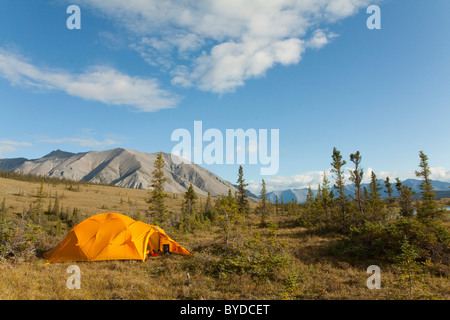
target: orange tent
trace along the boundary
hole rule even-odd
[[[178,253],[186,255],[190,254],[187,250],[170,238],[161,228],[138,221],[136,221],[129,217],[121,214],[111,213],[106,213],[93,216],[83,221],[71,229],[63,241],[58,246],[43,254],[48,262],[73,261],[92,261],[115,260],[145,260],[149,254],[157,254],[166,251],[173,253]]]

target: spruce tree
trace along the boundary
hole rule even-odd
[[[380,192],[382,189],[377,180],[376,174],[372,170],[371,175],[371,180],[369,186],[369,199],[368,203],[370,208],[371,214],[373,219],[378,220],[384,220],[383,202],[381,199],[381,194]]]
[[[186,232],[192,232],[196,224],[195,222],[197,218],[198,218],[196,214],[194,205],[198,197],[197,196],[191,183],[189,187],[184,195],[182,211],[183,215],[181,221],[180,227]]]
[[[321,195],[320,200],[320,204],[323,214],[323,219],[321,220],[325,221],[325,224],[327,228],[329,227],[329,223],[331,220],[331,209],[333,201],[333,193],[334,192],[330,191],[329,182],[326,175],[326,174],[325,170],[323,173],[322,182]]]
[[[280,196],[280,210],[281,214],[283,214],[285,209],[283,196]]]
[[[77,225],[79,222],[79,210],[78,208],[74,208],[72,213],[71,224],[73,226]]]
[[[393,197],[393,190],[392,185],[390,181],[389,177],[386,177],[386,180],[384,182],[385,188],[386,186],[386,191],[384,191],[388,194],[388,198],[387,200],[389,205],[393,204],[395,201],[395,199]]]
[[[275,207],[274,205],[275,209],[275,215],[278,215],[279,205],[278,199],[278,195],[276,193],[275,198]]]
[[[419,218],[426,218],[428,217],[433,218],[439,215],[441,211],[438,207],[436,201],[436,195],[433,187],[431,183],[432,181],[430,177],[431,171],[428,162],[428,158],[423,151],[419,151],[420,161],[419,166],[422,170],[414,172],[417,177],[422,179],[422,182],[420,186],[422,199],[421,203],[418,205],[417,212]]]
[[[400,215],[404,217],[409,217],[413,216],[414,212],[414,209],[412,205],[412,197],[414,193],[411,188],[404,185],[402,183],[399,178],[396,178],[396,189],[397,189],[399,193]]]
[[[159,152],[154,163],[154,171],[152,172],[153,176],[151,185],[152,189],[150,193],[150,198],[148,202],[151,204],[149,209],[150,213],[155,215],[157,219],[161,222],[166,222],[168,212],[165,203],[165,199],[168,195],[164,192],[164,183],[167,179],[164,174],[163,168],[165,162],[163,158],[163,153]]]
[[[192,185],[191,183],[190,185],[184,196],[184,208],[183,212],[189,217],[192,217],[190,216],[195,215],[195,210],[194,206],[195,202],[198,198]]]
[[[377,180],[376,174],[375,174],[373,170],[371,173],[371,180],[369,185],[370,195],[371,201],[376,202],[374,201],[379,201],[381,200],[381,196],[380,192],[382,189]]]
[[[62,222],[60,218],[58,218],[57,221],[55,228],[56,229],[55,232],[57,236],[60,236],[62,232]]]
[[[420,256],[417,248],[412,244],[411,244],[406,235],[405,235],[400,248],[401,253],[395,257],[395,264],[399,272],[400,276],[400,282],[406,283],[409,293],[410,298],[414,297],[413,296],[413,287],[420,287],[422,280],[424,276],[424,269],[423,264],[417,261]]]
[[[355,201],[357,202],[360,213],[363,214],[364,212],[363,196],[361,186],[362,181],[364,173],[362,169],[359,167],[361,162],[362,158],[359,151],[358,150],[355,154],[351,154],[350,156],[350,160],[355,164],[355,169],[350,171],[350,180],[354,183],[355,187]]]
[[[45,213],[50,214],[52,213],[52,207],[53,209],[52,205],[52,202],[50,198],[49,203],[47,208],[47,212]]]
[[[312,206],[312,205],[314,202],[314,196],[313,192],[310,185],[309,187],[308,185],[308,190],[306,200],[306,204],[308,207]]]
[[[341,154],[334,146],[332,157],[333,162],[331,164],[332,167],[331,172],[334,173],[335,184],[334,186],[338,192],[338,196],[336,200],[340,217],[341,223],[341,232],[348,228],[347,213],[347,198],[344,192],[345,191],[344,178],[344,167],[346,163]]]
[[[59,198],[57,195],[55,198],[55,201],[52,212],[51,213],[57,216],[59,216],[61,212],[60,204],[59,199]]]
[[[0,207],[0,220],[1,220],[5,219],[6,215],[6,200],[4,196]]]
[[[239,211],[240,210],[239,205],[235,198],[232,195],[231,190],[229,190],[228,197],[223,196],[219,198],[216,204],[216,208],[218,215],[217,219],[221,228],[221,236],[224,241],[225,245],[228,245],[230,241],[234,240],[237,235],[242,216]]]
[[[264,179],[262,179],[262,185],[260,194],[261,198],[261,203],[259,207],[259,212],[261,216],[261,224],[264,225],[265,225],[267,216],[267,195],[266,184]]]
[[[314,214],[315,199],[311,186],[309,186],[305,204],[304,209],[305,207],[305,215],[304,219],[306,223],[307,226],[309,226],[316,223],[315,219],[313,218],[316,218]]]
[[[208,194],[204,208],[204,212],[203,215],[212,221],[215,217],[214,214],[214,210],[211,198],[211,194],[209,191]]]
[[[248,211],[248,196],[246,192],[246,188],[249,184],[245,183],[244,175],[242,166],[240,166],[239,169],[238,174],[238,178],[237,182],[238,186],[238,195],[237,199],[239,207],[239,212],[243,215],[244,215],[249,212]]]

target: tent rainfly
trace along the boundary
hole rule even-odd
[[[165,231],[157,226],[150,225],[133,219],[125,215],[114,213],[103,213],[91,217],[81,222],[71,229],[65,238],[58,246],[43,254],[48,262],[79,261],[131,260],[140,260],[145,261],[149,255],[156,255],[160,253],[177,253],[185,255],[190,255],[188,251],[168,236]]]

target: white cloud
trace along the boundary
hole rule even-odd
[[[323,30],[322,29],[319,29],[315,30],[311,38],[309,38],[306,42],[306,46],[310,48],[319,49],[323,47],[330,42],[330,40],[336,37],[337,37],[337,35],[333,33],[327,33]]]
[[[28,142],[20,142],[9,140],[1,140],[0,143],[0,145],[15,146],[32,146],[32,144]]]
[[[310,187],[316,189],[318,185],[322,183],[323,171],[312,171],[290,176],[282,176],[272,177],[265,179],[267,190],[270,191],[292,189],[300,189]],[[253,186],[256,193],[260,188],[260,184],[256,184]],[[330,172],[326,171],[327,176],[330,181]]]
[[[313,189],[317,189],[317,185],[322,184],[322,179],[324,171],[312,171],[290,176],[278,176],[265,179],[267,192],[291,189],[301,189],[310,187]],[[412,179],[417,179],[413,171],[406,173],[399,173],[396,171],[380,171],[379,173],[375,172],[378,179],[385,179],[389,176],[391,183],[395,183],[395,178],[399,177],[401,180]],[[434,168],[430,168],[431,174],[431,180],[438,181],[450,182],[450,170],[443,167],[436,167]],[[259,194],[261,187],[261,182],[250,181],[249,184],[248,189],[254,193]],[[361,183],[370,183],[372,168],[368,168],[363,171],[365,172]],[[349,167],[344,171],[344,176],[345,184],[351,184],[349,171],[353,169]],[[334,183],[333,175],[330,168],[325,171],[331,187]]]
[[[169,70],[173,77],[172,84],[184,86],[195,86],[202,90],[220,93],[230,92],[243,85],[248,80],[265,76],[266,72],[277,65],[287,66],[299,63],[305,50],[309,48],[322,48],[336,35],[331,32],[326,32],[323,27],[355,14],[359,9],[368,6],[369,0],[199,0],[194,1],[186,0],[127,0],[82,0],[83,5],[94,7],[116,21],[136,35],[137,39],[131,46],[137,50],[146,61],[152,65],[160,65]]]
[[[44,143],[52,143],[59,144],[66,143],[73,144],[84,147],[102,148],[105,147],[116,146],[120,144],[120,143],[112,139],[106,139],[102,141],[92,138],[62,138],[58,139],[42,139],[37,142]]]
[[[26,142],[20,142],[9,140],[0,140],[0,159],[2,156],[2,154],[16,152],[18,147],[27,147],[32,146],[32,143]]]
[[[86,100],[97,101],[110,105],[123,105],[133,107],[139,111],[150,112],[173,107],[178,103],[178,98],[169,92],[161,89],[156,79],[129,76],[109,67],[101,66],[97,66],[93,67],[81,74],[72,74],[63,70],[51,70],[33,65],[20,56],[16,54],[6,51],[0,48],[0,75],[8,80],[15,85],[22,85],[45,90],[57,90],[62,91],[72,96],[82,98]]]
[[[450,182],[450,170],[447,169],[443,167],[436,167],[434,168],[430,168],[431,174],[431,179],[433,180],[437,180],[446,182]]]

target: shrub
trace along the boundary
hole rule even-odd
[[[3,221],[0,226],[0,260],[6,261],[10,261],[14,263],[29,259],[36,256],[36,247],[43,234],[39,226],[33,224],[28,222],[22,222],[15,224],[15,223]]]
[[[392,261],[401,253],[402,244],[406,238],[408,242],[413,246],[418,253],[418,260],[425,261],[428,257],[435,260],[449,259],[450,237],[450,233],[436,220],[420,220],[414,217],[401,217],[386,224],[378,222],[369,222],[367,221],[360,226],[351,228],[349,236],[339,243],[335,249],[335,253],[356,255],[365,258],[383,258]],[[433,248],[440,248],[439,257],[436,256],[437,251]]]
[[[222,247],[222,253],[220,257],[214,264],[212,268],[213,273],[220,275],[227,274],[236,274],[240,275],[245,274],[261,279],[272,279],[276,276],[277,271],[287,266],[289,262],[289,258],[285,251],[285,245],[278,241],[276,231],[273,225],[270,225],[270,236],[262,238],[258,232],[251,237],[243,238],[241,243],[235,242],[231,245]]]

